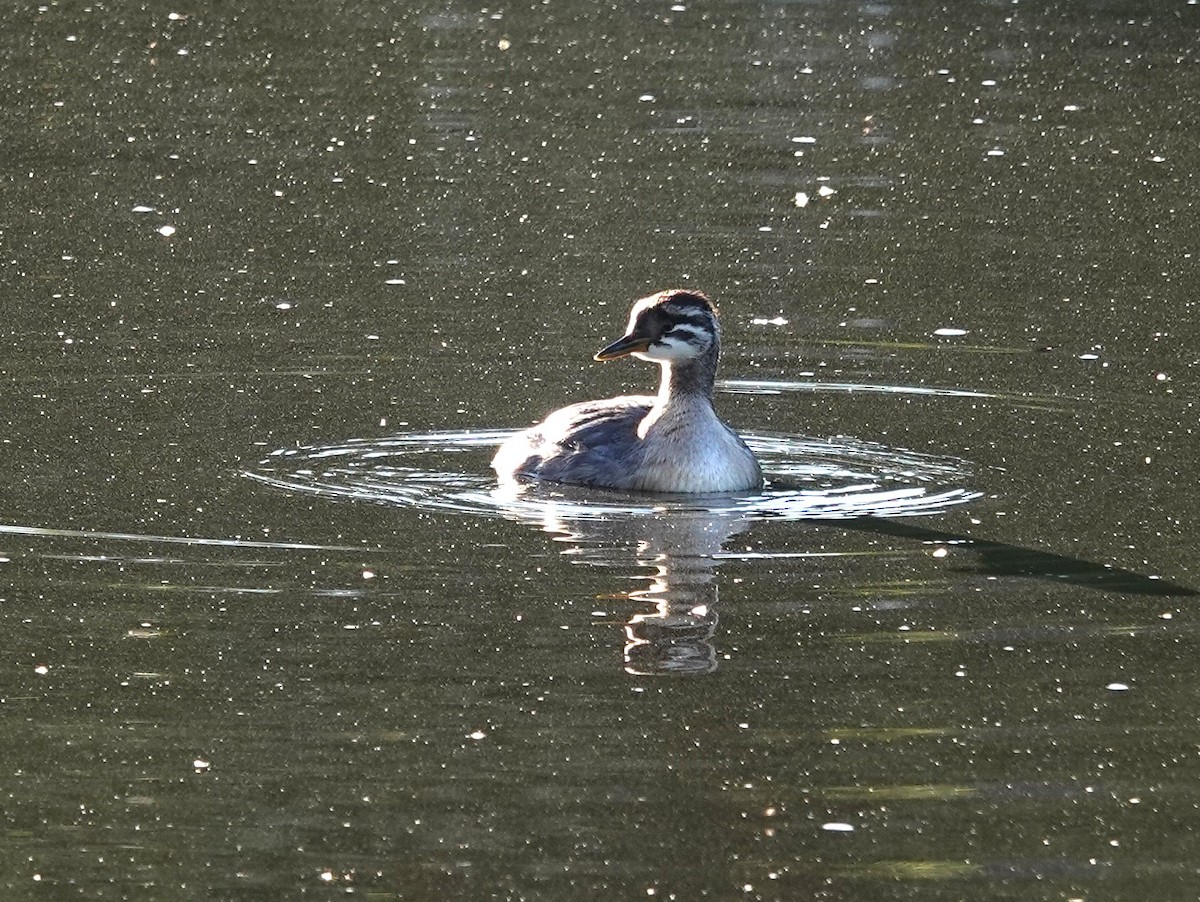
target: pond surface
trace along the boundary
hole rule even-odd
[[[1200,8],[1193,0],[997,3],[690,2],[619,8],[571,0],[482,7],[443,2],[108,6],[67,1],[11,11],[0,39],[3,149],[0,495],[0,616],[9,644],[0,675],[4,898],[298,898],[1195,899],[1200,892],[1200,565],[1200,342],[1195,284]],[[620,334],[632,299],[677,284],[708,290],[721,306],[725,350],[717,406],[761,454],[771,484],[757,497],[686,499],[496,486],[487,461],[501,437],[565,403],[650,388],[657,374],[639,362],[592,363],[591,353]]]

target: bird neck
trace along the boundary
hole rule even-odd
[[[659,392],[651,409],[638,425],[638,435],[645,440],[652,430],[659,435],[678,435],[706,427],[716,416],[712,403],[717,355],[713,353],[690,361],[662,361]]]
[[[661,365],[661,374],[657,405],[664,408],[680,402],[693,403],[700,401],[711,404],[715,382],[716,362],[717,354],[711,353],[690,361],[664,361]]]

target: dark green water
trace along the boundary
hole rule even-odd
[[[665,3],[616,8],[572,1],[484,7],[440,4],[211,4],[211,8],[64,2],[9,10],[0,38],[0,481],[0,619],[8,643],[0,668],[0,884],[5,898],[241,898],[1196,899],[1200,748],[1198,305],[1195,295],[1200,8],[1188,0],[1033,3]],[[396,435],[513,429],[564,403],[651,386],[646,367],[589,359],[622,329],[631,299],[678,283],[706,289],[720,302],[726,348],[719,408],[741,430],[832,441],[838,461],[953,473],[931,481],[982,495],[929,516],[872,521],[795,519],[786,506],[731,514],[549,491],[519,503],[492,495],[486,443],[389,457]],[[321,450],[349,447],[361,468],[326,473]]]

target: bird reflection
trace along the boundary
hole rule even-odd
[[[628,501],[629,496],[572,488],[509,484],[495,490],[492,497],[506,517],[539,527],[567,546],[562,552],[595,565],[632,562],[653,572],[636,577],[645,585],[613,596],[647,605],[625,622],[624,667],[631,674],[685,675],[711,673],[719,662],[714,639],[718,624],[718,563],[741,555],[724,550],[728,541],[764,518],[752,510],[730,506],[705,510],[702,498],[688,503],[673,495],[651,505]],[[819,533],[829,530],[895,539],[920,549],[937,544],[944,552],[947,573],[974,574],[985,579],[1033,579],[1059,586],[1065,584],[1123,594],[1147,596],[1197,596],[1196,590],[1174,582],[1068,556],[925,527],[914,522],[868,517],[809,521],[814,545],[820,543]]]
[[[630,599],[651,603],[655,610],[634,615],[625,626],[624,662],[626,671],[635,674],[697,674],[711,672],[717,668],[717,654],[712,641],[717,625],[718,584],[715,579],[716,555],[728,539],[746,528],[746,518],[697,513],[650,519],[642,525],[642,536],[637,547],[637,564],[656,568],[648,587],[627,593]]]
[[[749,518],[737,512],[681,509],[677,507],[650,510],[641,516],[604,519],[580,519],[578,504],[561,505],[549,500],[542,503],[541,529],[571,546],[563,553],[590,556],[599,548],[607,560],[616,548],[632,548],[635,566],[654,569],[652,574],[639,577],[649,584],[616,596],[653,606],[630,617],[625,624],[624,667],[628,673],[640,675],[687,675],[711,673],[719,664],[713,639],[718,625],[716,569],[719,555],[728,539],[748,529]],[[515,502],[525,487],[510,487],[500,490]],[[517,518],[529,522],[529,508],[512,509]],[[564,518],[563,507],[567,507],[577,516]]]

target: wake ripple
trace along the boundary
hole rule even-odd
[[[743,433],[743,438],[761,461],[768,485],[761,493],[734,495],[650,495],[547,484],[499,485],[487,465],[493,449],[512,434],[511,430],[415,432],[368,440],[354,439],[338,444],[279,449],[243,475],[278,489],[338,500],[388,504],[424,511],[441,511],[542,522],[549,511],[566,520],[593,520],[655,516],[673,510],[735,515],[746,520],[846,519],[870,516],[892,518],[936,514],[979,498],[981,493],[969,487],[970,465],[961,459],[923,454],[843,437],[820,439],[769,433]]]

